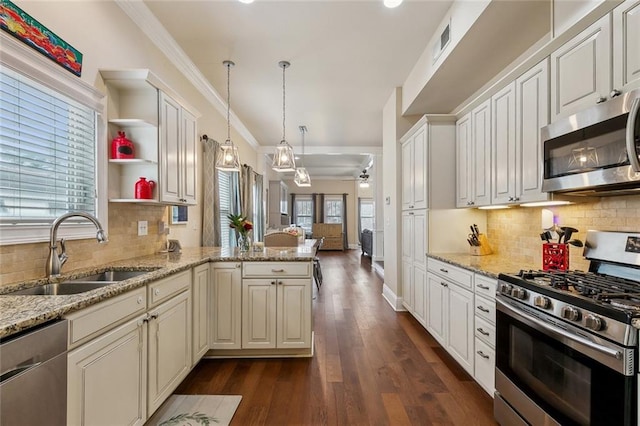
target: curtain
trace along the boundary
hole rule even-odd
[[[297,221],[297,213],[296,198],[296,194],[292,193],[291,196],[291,216],[292,220]]]
[[[318,223],[324,223],[324,194],[319,194],[319,212]]]
[[[264,194],[264,180],[262,175],[254,173],[254,179],[255,183],[254,192],[255,196],[254,201],[254,229],[253,233],[254,237],[254,241],[263,241],[265,220],[264,215],[265,210],[263,192]]]
[[[361,209],[362,199],[358,197],[358,202],[357,209],[358,207],[357,214],[357,237],[360,244],[362,243],[361,238],[362,233],[361,218]]]
[[[255,222],[253,205],[254,199],[254,195],[253,190],[255,183],[254,173],[252,168],[244,163],[241,167],[240,178],[240,202],[242,214],[251,222]]]
[[[348,249],[347,225],[347,193],[343,193],[342,196],[342,201],[343,212],[342,216],[343,222],[343,245],[344,249]]]
[[[318,195],[317,193],[313,193],[312,196],[312,224],[318,222],[317,219],[317,213],[318,199]]]
[[[218,150],[218,143],[212,139],[204,140],[203,169],[203,179],[204,183],[202,227],[202,246],[212,246],[217,247],[221,246],[220,225],[219,192],[219,188],[217,176],[217,171],[215,167]]]

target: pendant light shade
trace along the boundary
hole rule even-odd
[[[311,181],[310,176],[307,170],[304,166],[303,161],[305,150],[305,134],[307,130],[306,126],[303,125],[298,127],[302,135],[302,157],[300,157],[300,167],[297,167],[296,170],[294,181],[298,187],[311,187]]]
[[[276,151],[273,158],[272,169],[278,172],[292,172],[296,171],[295,161],[293,149],[286,141],[285,134],[285,112],[286,100],[285,71],[290,65],[290,63],[286,61],[280,61],[279,65],[283,70],[283,136],[280,144],[276,147]]]
[[[219,146],[219,148],[216,160],[216,169],[226,171],[240,171],[240,162],[237,148],[231,140],[230,135],[230,68],[234,66],[234,61],[226,60],[222,62],[227,68],[227,138],[225,142]]]

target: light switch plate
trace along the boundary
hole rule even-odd
[[[144,236],[148,234],[148,222],[146,221],[138,221],[138,236]]]

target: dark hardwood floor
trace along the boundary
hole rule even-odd
[[[242,399],[231,425],[495,425],[492,413],[492,400],[481,387],[448,356],[446,352],[409,313],[396,313],[382,297],[382,281],[371,269],[371,260],[357,249],[344,252],[320,252],[324,283],[313,304],[314,313],[315,353],[313,358],[250,360],[246,359],[202,360],[174,393],[181,394],[219,394],[242,395]]]

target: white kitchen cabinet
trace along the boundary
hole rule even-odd
[[[148,386],[147,403],[149,416],[156,410],[188,374],[192,366],[191,317],[191,291],[188,289],[156,307],[150,311],[148,352]]]
[[[490,205],[491,199],[491,99],[487,100],[459,119],[456,123],[456,168],[457,174],[456,207],[477,207]]]
[[[432,272],[427,273],[427,301],[428,305],[427,312],[427,329],[434,337],[467,372],[473,375],[474,361],[473,302],[473,293],[450,280]]]
[[[160,107],[160,161],[162,177],[160,181],[160,201],[170,204],[196,204],[196,199],[197,158],[196,143],[197,139],[196,132],[196,118],[176,101],[161,91],[159,97]]]
[[[494,95],[491,99],[492,103],[492,185],[492,197],[491,201],[492,205],[516,204],[535,201],[544,201],[548,199],[548,194],[541,191],[542,177],[542,145],[540,135],[540,128],[548,124],[548,60],[545,59]]]
[[[192,342],[193,346],[192,351],[192,366],[195,366],[209,349],[209,328],[210,324],[209,305],[209,298],[211,275],[209,262],[197,266],[193,268],[192,284],[192,327],[193,335]]]
[[[404,211],[402,215],[402,285],[403,305],[423,326],[426,325],[426,248],[425,243],[427,240],[427,210],[414,210],[412,211]]]
[[[475,320],[475,361],[474,378],[490,396],[493,396],[495,388],[495,354],[496,318],[495,295],[498,280],[475,273],[474,280],[474,284],[475,300],[474,304]]]
[[[197,159],[197,142],[196,115],[190,111],[173,91],[148,70],[143,69],[133,70],[100,70],[108,95],[107,119],[108,123],[108,144],[122,130],[135,145],[134,159],[109,159],[109,202],[181,204],[196,204]],[[156,183],[152,199],[135,199],[134,194],[135,183],[141,176]]]
[[[400,139],[402,163],[401,169],[402,197],[402,210],[437,209],[455,208],[455,116],[449,115],[425,115]]]
[[[567,116],[600,102],[606,101],[611,90],[612,66],[611,35],[611,15],[607,14],[550,55],[551,65],[551,121]]]
[[[143,425],[147,418],[146,392],[147,388],[147,328],[144,315],[141,315],[68,353],[67,425]]]
[[[491,129],[492,133],[491,144],[492,159],[491,176],[492,204],[505,204],[513,202],[516,195],[516,165],[517,161],[516,152],[516,83],[512,82],[491,97],[491,114],[492,122]]]
[[[290,224],[288,220],[284,224],[281,217],[284,215],[288,215],[288,186],[282,181],[269,181],[269,188],[268,205],[269,213],[268,224],[273,227],[277,227]]]
[[[427,207],[427,170],[426,166],[427,156],[426,147],[427,129],[427,125],[420,125],[414,132],[410,132],[403,137],[401,146],[402,156],[402,209],[423,209]]]
[[[242,287],[241,264],[237,262],[214,262],[212,266],[211,294],[210,335],[210,349],[240,349],[242,344],[241,337],[242,309]]]
[[[312,347],[312,319],[311,298],[312,286],[310,262],[245,262],[243,266],[242,295],[242,349],[307,349]]]
[[[626,0],[614,9],[612,13],[613,17],[613,87],[624,92],[640,87],[640,0]]]

